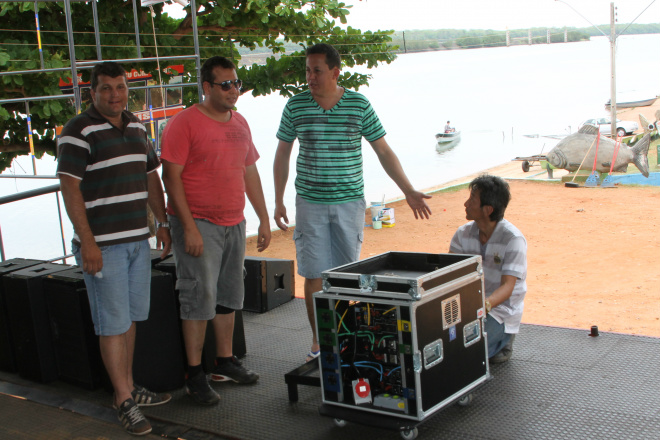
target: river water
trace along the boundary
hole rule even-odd
[[[556,144],[557,139],[545,136],[562,136],[576,131],[580,123],[590,118],[607,114],[603,106],[610,96],[610,42],[604,37],[596,37],[589,42],[403,54],[392,63],[366,72],[373,75],[370,85],[359,90],[369,98],[387,131],[386,139],[398,156],[409,178],[415,187],[423,190],[509,161],[515,157],[546,153]],[[53,258],[63,254],[55,195],[46,195],[0,207],[0,222],[6,258]],[[660,93],[660,84],[658,79],[660,35],[620,36],[617,40],[617,92],[645,94],[651,97]],[[255,143],[261,156],[258,164],[270,215],[274,207],[272,164],[277,141],[275,135],[286,99],[276,94],[255,98],[248,94],[240,97],[237,107],[250,123]],[[363,142],[366,202],[397,198],[403,195],[382,169],[370,145]],[[436,151],[435,134],[442,130],[448,119],[462,134],[461,142],[452,149],[440,153]],[[4,179],[0,180],[0,193],[5,195],[28,189],[54,184],[56,180]],[[294,220],[294,189],[296,145],[291,162],[291,173],[285,199],[290,221]],[[31,160],[23,156],[5,173],[32,174]],[[52,159],[37,160],[36,168],[39,175],[53,175],[56,165]],[[258,225],[255,213],[247,202],[246,215],[248,233],[255,233]],[[72,229],[62,208],[65,219],[65,243],[69,252]]]

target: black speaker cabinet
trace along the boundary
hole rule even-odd
[[[211,320],[209,321],[206,332],[202,360],[203,365],[206,372],[211,372],[214,366],[216,354],[216,340]],[[236,311],[232,344],[234,355],[240,358],[244,356],[247,352],[246,346],[244,326],[242,311]],[[176,274],[174,258],[170,257],[156,264],[156,269],[172,274],[174,281],[176,281]],[[177,307],[179,307],[178,296],[177,290]],[[185,364],[187,367],[187,359]]]
[[[6,308],[6,304],[4,292],[4,286],[0,278],[0,370],[12,373],[17,371],[15,355],[15,349],[11,335],[11,331],[8,320]],[[15,271],[38,264],[43,263],[43,261],[18,258],[0,262],[0,277]]]
[[[294,262],[290,260],[246,256],[245,261],[246,276],[244,280],[245,296],[243,310],[260,313],[268,311],[293,299],[295,291]]]
[[[13,272],[3,277],[8,317],[16,353],[17,371],[22,377],[32,380],[45,383],[56,380],[58,376],[57,365],[52,340],[52,335],[45,295],[43,288],[43,280],[45,276],[72,268],[68,265],[43,263]]]
[[[99,347],[99,338],[95,333],[91,315],[90,307],[81,267],[74,268],[50,274],[43,279],[43,284],[49,315],[56,361],[60,380],[89,389],[96,389],[103,383],[110,383],[103,365]]]
[[[202,363],[206,372],[211,372],[215,366],[215,360],[217,356],[216,339],[212,321],[209,321],[207,325],[202,359]],[[244,334],[244,325],[242,311],[239,310],[235,312],[234,330],[232,342],[232,350],[234,355],[239,358],[244,357],[247,352]]]
[[[173,281],[171,274],[157,270],[152,270],[151,283],[151,298],[149,318],[145,321],[138,322],[136,326],[136,339],[133,366],[134,381],[140,385],[156,392],[162,392],[182,388],[185,379],[183,349]]]
[[[150,252],[150,257],[152,266],[153,268],[156,264],[169,258],[172,256],[171,251],[168,255],[167,254],[165,258],[161,259],[162,249],[151,249]]]

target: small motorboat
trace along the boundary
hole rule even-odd
[[[437,143],[437,147],[436,148],[439,152],[450,148],[456,145],[460,141],[461,131],[452,131],[448,132],[439,133],[435,135]]]

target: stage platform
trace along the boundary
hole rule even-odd
[[[475,391],[471,405],[447,407],[418,425],[419,439],[470,439],[533,440],[656,439],[660,430],[660,339],[602,332],[598,337],[589,337],[590,329],[565,329],[526,324],[516,339],[512,358],[508,363],[491,366],[492,379]],[[243,359],[244,364],[262,376],[256,385],[214,384],[222,401],[215,407],[197,407],[181,389],[173,391],[173,400],[165,405],[143,410],[154,426],[153,433],[144,438],[288,440],[326,440],[401,439],[399,432],[349,423],[343,427],[336,427],[332,419],[318,414],[321,402],[320,387],[298,385],[298,402],[290,402],[284,375],[300,366],[309,347],[310,337],[303,299],[294,300],[263,314],[243,313],[248,354]],[[134,438],[123,431],[111,407],[111,394],[102,389],[90,391],[58,381],[45,385],[21,379],[18,375],[2,372],[0,376],[0,439],[115,439]]]

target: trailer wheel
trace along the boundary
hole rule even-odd
[[[466,406],[470,405],[473,399],[473,397],[472,393],[469,393],[467,394],[458,400],[458,402],[457,402],[459,406]]]
[[[333,421],[335,425],[336,426],[341,428],[345,426],[346,426],[347,423],[346,420],[335,418],[334,417]]]
[[[401,437],[405,440],[413,440],[417,438],[418,434],[418,428],[414,427],[416,428],[410,429],[406,429],[401,431]]]
[[[528,172],[530,169],[530,165],[529,161],[525,160],[522,163],[522,169],[524,172]]]

